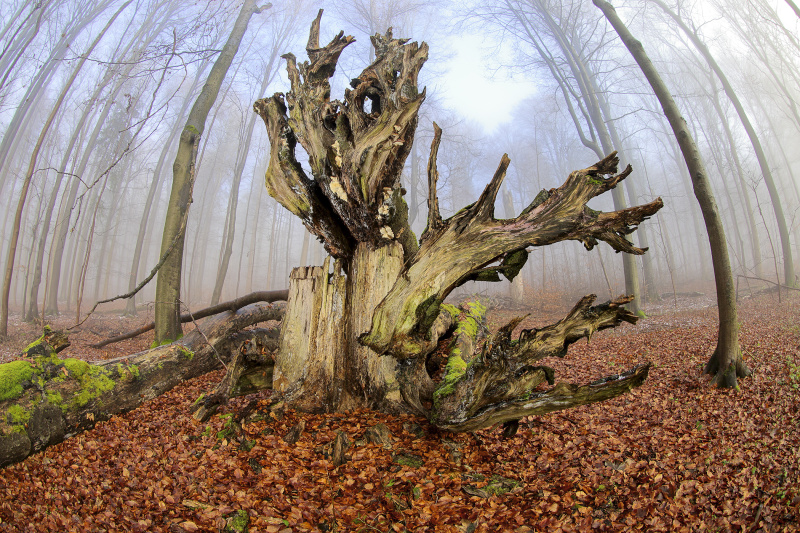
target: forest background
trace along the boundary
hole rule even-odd
[[[439,157],[441,211],[446,218],[470,202],[487,183],[502,152],[512,159],[497,215],[512,217],[540,190],[557,186],[569,172],[595,162],[600,143],[574,63],[586,71],[624,164],[633,164],[637,179],[625,181],[626,204],[635,206],[662,196],[666,207],[632,236],[635,243],[651,250],[635,260],[642,304],[665,293],[705,290],[713,280],[705,230],[678,147],[644,78],[599,11],[586,2],[532,0],[491,3],[341,1],[327,2],[279,1],[253,18],[208,119],[198,151],[193,203],[186,227],[181,298],[184,305],[196,308],[257,290],[286,288],[292,267],[321,263],[326,253],[301,224],[266,193],[263,181],[270,145],[251,102],[289,87],[281,54],[303,49],[309,21],[323,8],[322,40],[342,29],[356,37],[332,81],[334,96],[373,58],[368,36],[392,25],[395,34],[430,43],[431,53],[419,85],[429,88],[413,150],[403,178],[413,230],[420,235],[426,222],[427,156],[435,119],[445,130]],[[46,1],[5,3],[0,16],[0,264],[8,266],[12,237],[18,236],[9,288],[11,309],[27,320],[58,312],[81,316],[96,301],[132,290],[158,262],[174,156],[185,118],[234,22],[238,5],[202,1],[187,7],[171,1]],[[776,192],[770,191],[763,167],[731,101],[688,36],[656,2],[627,1],[617,6],[648,49],[678,101],[701,148],[723,216],[734,274],[793,284],[788,268],[799,234],[800,113],[797,108],[800,44],[793,2],[771,0],[683,2],[666,4],[708,47],[738,96],[763,148]],[[587,254],[578,243],[568,242],[535,251],[525,268],[515,297],[560,294],[569,302],[589,292],[615,296],[625,291],[621,257],[599,246]],[[129,315],[153,305],[155,282],[126,302]],[[503,292],[508,287],[476,282],[461,288],[462,293]],[[611,199],[600,197],[590,206],[610,211]],[[13,218],[23,200],[18,230]],[[20,198],[29,173],[29,192]],[[781,202],[782,222],[774,202]]]

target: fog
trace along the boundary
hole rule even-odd
[[[345,87],[373,58],[369,35],[392,26],[395,35],[428,42],[431,49],[419,83],[428,87],[411,156],[406,160],[403,180],[412,228],[420,236],[427,220],[427,164],[435,120],[445,130],[438,158],[440,206],[444,218],[475,201],[506,152],[512,163],[497,206],[497,217],[515,217],[543,189],[557,188],[572,171],[590,166],[613,149],[634,172],[615,193],[595,198],[590,207],[611,212],[615,202],[637,206],[661,196],[666,206],[628,238],[650,250],[624,268],[622,257],[603,243],[588,252],[576,241],[533,250],[514,290],[506,283],[469,283],[459,292],[526,299],[529,305],[595,293],[602,298],[626,293],[625,268],[636,270],[641,300],[648,302],[676,292],[713,291],[713,274],[705,225],[683,160],[656,98],[630,55],[591,1],[518,0],[502,3],[401,0],[273,1],[272,7],[254,16],[207,121],[198,149],[192,205],[186,226],[181,299],[193,309],[258,290],[286,288],[292,267],[322,264],[326,253],[295,217],[270,197],[263,182],[270,148],[263,122],[252,110],[254,100],[290,88],[282,55],[291,51],[303,62],[310,23],[322,7],[321,42],[326,42],[341,30],[357,39],[344,51],[332,84],[332,98],[341,99]],[[158,263],[178,139],[187,115],[233,25],[240,6],[229,2],[82,0],[5,0],[0,11],[0,252],[13,313],[31,320],[47,313],[85,313],[95,302],[133,290]],[[787,257],[797,264],[800,233],[800,19],[791,0],[722,0],[665,2],[713,55],[730,88],[726,88],[692,39],[657,1],[617,0],[615,6],[656,64],[676,99],[702,153],[723,220],[733,271],[747,291],[772,282],[788,283]],[[130,299],[109,303],[100,310],[142,312],[153,307],[155,279]]]

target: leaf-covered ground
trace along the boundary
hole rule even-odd
[[[219,372],[195,379],[134,410],[0,472],[0,531],[221,531],[235,511],[246,511],[251,531],[713,531],[800,531],[800,296],[794,294],[779,304],[774,295],[741,302],[742,342],[746,361],[754,371],[737,392],[711,389],[700,373],[715,340],[715,308],[671,312],[667,301],[661,315],[605,333],[572,347],[566,359],[550,362],[561,381],[586,382],[648,360],[654,362],[647,384],[627,395],[602,403],[524,420],[516,437],[501,441],[499,429],[457,435],[440,432],[421,419],[364,412],[312,416],[287,410],[274,416],[259,410],[238,434],[231,434],[230,415],[250,400],[238,399],[206,424],[194,423],[187,407],[221,377]],[[341,430],[351,441],[347,463],[335,468],[323,450]],[[387,446],[365,442],[364,431],[380,422],[389,427],[393,441]],[[73,337],[72,356],[97,337],[87,328]],[[296,444],[287,444],[282,437],[302,419],[306,426]],[[517,313],[494,311],[490,317],[495,326]],[[115,349],[140,349],[146,338]],[[546,317],[534,315],[527,324],[546,323]],[[13,338],[0,346],[7,351],[15,349]],[[93,328],[115,329],[99,320]]]

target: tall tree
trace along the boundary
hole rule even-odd
[[[255,113],[249,111],[244,130],[244,140],[238,144],[235,167],[231,183],[231,188],[221,246],[220,259],[210,305],[219,303],[233,250],[237,215],[237,208],[239,201],[239,188],[249,154],[257,117]],[[272,49],[268,53],[263,69],[263,77],[257,93],[258,98],[263,97],[268,86],[277,73],[277,65],[280,54],[284,51],[286,44],[297,29],[299,10],[295,9],[291,12],[286,14],[279,23],[273,27]]]
[[[721,387],[737,387],[737,377],[745,377],[751,373],[742,359],[739,341],[739,328],[733,279],[724,230],[702,157],[690,131],[668,88],[647,55],[641,42],[634,38],[617,14],[613,6],[602,0],[593,0],[594,5],[600,8],[634,58],[652,87],[675,134],[690,174],[695,194],[701,209],[708,232],[714,270],[719,314],[719,324],[717,345],[704,371],[714,376],[714,383]]]
[[[95,38],[76,65],[61,91],[41,131],[30,157],[30,161],[23,182],[18,202],[12,229],[12,234],[8,249],[0,307],[0,336],[7,336],[9,305],[9,298],[15,257],[20,231],[22,216],[31,180],[37,167],[38,156],[47,135],[69,91],[89,56],[118,16],[134,0],[128,0],[116,11],[102,30]]]
[[[723,89],[733,105],[753,147],[762,174],[769,193],[780,236],[784,271],[784,283],[792,287],[796,284],[789,232],[780,197],[771,169],[758,136],[745,110],[727,77],[700,36],[696,28],[691,28],[678,13],[674,11],[661,0],[653,0],[677,25],[697,49],[720,80]]]
[[[198,143],[204,131],[206,119],[237,51],[253,14],[258,13],[272,6],[256,7],[256,0],[245,0],[228,39],[210,72],[207,81],[192,108],[180,136],[178,151],[173,166],[173,178],[161,246],[161,256],[168,255],[159,270],[156,288],[155,319],[155,343],[160,344],[173,341],[182,335],[180,316],[180,290],[186,219],[191,201],[195,175],[195,165]]]
[[[571,2],[565,5],[551,3],[544,0],[505,0],[502,5],[488,5],[484,7],[483,16],[510,30],[532,46],[557,83],[582,144],[593,151],[599,159],[612,151],[622,152],[623,147],[616,144],[608,125],[613,124],[611,117],[605,116],[600,93],[595,71],[581,41],[585,37],[577,27],[593,28],[592,24],[583,20],[579,3]],[[634,257],[628,254],[622,256],[626,293],[635,296],[629,307],[634,313],[639,313],[641,301],[637,267]],[[622,188],[612,190],[614,209],[619,210],[626,208],[626,200]],[[546,36],[551,42],[545,41]]]

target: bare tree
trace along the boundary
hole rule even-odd
[[[228,69],[238,49],[252,15],[270,6],[259,8],[254,0],[245,0],[228,40],[216,61],[202,90],[190,112],[180,137],[180,142],[173,168],[173,179],[161,247],[162,254],[173,248],[159,272],[156,287],[156,317],[155,342],[161,344],[175,340],[181,336],[180,309],[180,292],[184,234],[186,219],[192,198],[197,147],[204,130],[206,117],[214,103]]]
[[[732,103],[749,138],[753,147],[769,193],[780,236],[781,246],[783,255],[784,281],[787,285],[792,286],[796,284],[789,233],[779,193],[759,138],[746,112],[728,79],[701,38],[696,28],[690,28],[681,16],[670,8],[661,0],[653,0],[677,25],[690,40],[704,58],[709,66],[718,77],[726,94]]]
[[[0,314],[0,336],[7,336],[9,300],[14,263],[19,236],[22,214],[31,180],[36,169],[39,152],[60,108],[79,73],[89,56],[118,16],[133,0],[128,0],[116,11],[103,29],[96,37],[73,70],[72,74],[65,84],[44,125],[31,155],[30,162],[22,186],[12,229],[12,235],[8,250],[2,293],[2,298]]]
[[[220,259],[210,305],[216,305],[220,300],[232,253],[235,236],[237,209],[239,201],[239,188],[252,141],[257,115],[250,112],[244,128],[243,136],[238,145],[235,166],[232,181],[221,246]],[[293,11],[281,17],[280,24],[276,24],[272,29],[271,51],[262,51],[268,53],[263,69],[263,77],[257,93],[257,98],[263,97],[268,86],[272,81],[277,73],[278,59],[298,26],[300,11],[295,7]]]
[[[715,277],[719,315],[719,328],[716,348],[706,367],[705,372],[714,376],[714,382],[721,387],[737,387],[737,377],[747,377],[751,372],[742,360],[739,342],[736,299],[725,234],[701,154],[669,90],[645,52],[641,42],[635,39],[616,13],[612,5],[602,0],[593,0],[594,5],[600,8],[634,58],[652,87],[659,100],[681,148],[708,231]]]
[[[586,54],[585,33],[593,31],[593,24],[583,19],[580,6],[573,2],[565,5],[539,0],[505,0],[501,6],[485,5],[477,13],[480,17],[498,24],[532,46],[557,83],[582,144],[593,151],[598,158],[614,150],[622,153],[623,147],[615,143],[608,125],[613,125],[613,118],[604,115],[602,97],[591,60]],[[635,296],[629,307],[635,313],[641,313],[641,300],[637,266],[633,256],[624,253],[622,259],[625,278],[625,292]],[[612,191],[614,208],[620,210],[626,207],[624,192],[619,188]],[[588,28],[582,33],[578,27]],[[551,42],[545,41],[546,36]],[[606,106],[605,113],[609,112]]]

